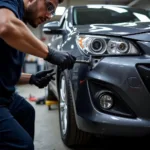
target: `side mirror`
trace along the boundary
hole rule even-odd
[[[52,22],[51,22],[44,24],[43,28],[43,32],[46,34],[62,34],[63,32],[63,30],[60,25],[59,21],[54,21]]]

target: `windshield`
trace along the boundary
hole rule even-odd
[[[129,22],[150,22],[150,11],[142,9],[133,8],[129,8],[116,6],[104,6],[94,5],[96,6],[80,7],[76,7],[75,6],[73,15],[74,17],[74,25],[78,25],[95,24],[113,24]]]

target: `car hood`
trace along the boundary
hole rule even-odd
[[[87,34],[93,34],[108,35],[121,36],[132,35],[141,33],[150,32],[150,22],[140,22],[138,23],[128,23],[112,24],[99,24],[83,25],[79,25],[74,28],[80,33]]]

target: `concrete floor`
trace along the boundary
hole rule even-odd
[[[36,115],[35,132],[35,150],[69,150],[63,144],[61,140],[59,132],[58,115],[58,111],[57,106],[53,106],[53,110],[49,111],[47,106],[45,105],[38,105],[34,103],[36,102],[32,102],[28,101],[32,104],[36,111]],[[29,94],[32,94],[34,96],[39,97],[43,96],[45,91],[43,89],[39,89],[33,86],[20,86],[18,87],[18,91],[23,97],[28,98],[29,96]]]
[[[36,117],[35,136],[35,150],[70,150],[69,148],[65,147],[61,140],[59,128],[58,119],[58,111],[57,106],[53,106],[53,110],[49,111],[46,105],[36,105],[35,102],[32,102],[28,101],[32,104],[36,111]],[[116,138],[111,139],[111,138],[106,141],[108,142],[104,142],[98,138],[94,145],[89,148],[78,148],[78,150],[103,150],[110,149],[110,147],[113,148],[120,150],[120,146],[118,146],[118,142],[122,147],[126,147],[128,148],[137,146],[140,147],[144,148],[149,145],[147,138],[129,138],[124,139],[122,138]],[[44,89],[38,89],[37,87],[33,86],[26,85],[24,86],[18,86],[18,91],[23,97],[28,98],[29,96],[29,94],[31,94],[37,97],[43,96],[45,92]]]

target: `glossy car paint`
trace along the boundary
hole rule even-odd
[[[65,70],[68,74],[70,80],[72,84],[72,93],[77,125],[79,129],[92,133],[98,134],[111,135],[133,136],[137,136],[146,135],[150,133],[150,94],[142,79],[140,74],[137,68],[138,65],[143,65],[147,64],[150,65],[150,26],[150,22],[140,23],[126,23],[119,25],[109,25],[99,24],[79,26],[73,26],[72,23],[73,22],[72,13],[73,7],[70,7],[66,12],[64,16],[66,24],[66,30],[63,36],[59,35],[54,36],[53,40],[51,42],[51,47],[62,51],[66,51],[77,57],[77,59],[81,59],[88,60],[88,57],[81,51],[76,42],[76,36],[80,34],[96,35],[120,37],[127,39],[134,43],[136,47],[140,52],[140,55],[136,56],[123,56],[97,57],[93,58],[92,67],[87,64],[75,64],[73,70]],[[116,110],[107,111],[97,108],[94,103],[94,95],[91,91],[91,84],[99,84],[98,88],[102,86],[114,92],[119,100],[125,107],[117,112]],[[57,73],[56,77],[56,81],[50,83],[51,89],[55,94],[59,99],[59,87],[58,83],[59,75],[59,68],[57,68],[51,64],[47,64],[50,68],[54,67]],[[146,70],[150,69],[147,66]]]

